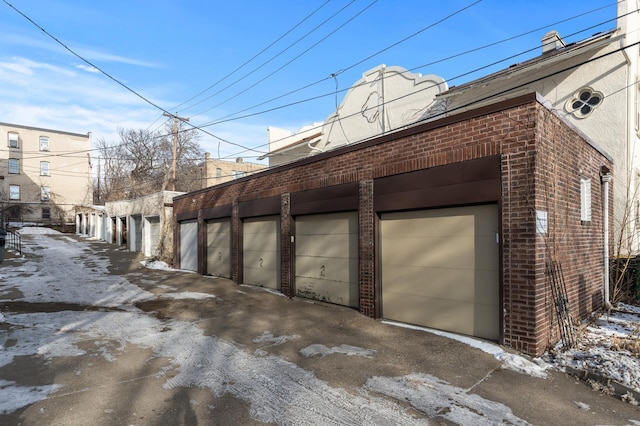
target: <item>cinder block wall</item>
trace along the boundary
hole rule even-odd
[[[608,159],[540,103],[537,95],[531,94],[404,130],[362,143],[340,148],[235,181],[174,198],[174,215],[194,213],[208,208],[276,196],[281,197],[281,291],[293,297],[290,235],[291,231],[290,193],[358,182],[360,312],[371,317],[379,316],[377,301],[376,240],[378,218],[374,210],[374,179],[494,156],[501,158],[501,193],[495,199],[500,208],[501,238],[501,343],[532,355],[539,355],[557,339],[553,302],[545,269],[546,260],[555,259],[563,265],[572,315],[579,320],[602,304],[602,208],[599,175],[602,166],[612,167]],[[592,178],[592,221],[588,225],[580,222],[580,175]],[[536,235],[536,210],[549,211],[549,233],[545,236]],[[240,222],[237,217],[232,220],[234,241],[238,241]],[[232,277],[238,278],[239,261],[235,247]],[[199,245],[207,244],[201,236]],[[205,246],[200,255],[207,256]],[[206,266],[206,258],[199,263]]]

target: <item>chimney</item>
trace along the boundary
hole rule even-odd
[[[243,163],[243,159],[242,157],[238,157],[237,159],[236,157],[236,163],[241,163],[239,164]]]
[[[561,48],[565,47],[565,43],[557,31],[553,30],[545,34],[542,38],[542,53],[544,54],[548,52],[557,50]]]

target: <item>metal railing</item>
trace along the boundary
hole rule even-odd
[[[5,249],[6,250],[12,249],[21,255],[21,236],[17,233],[5,227],[6,234]]]

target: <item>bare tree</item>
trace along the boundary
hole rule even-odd
[[[165,132],[151,132],[147,130],[123,129],[118,130],[120,141],[116,143],[110,143],[101,138],[96,143],[101,154],[99,180],[96,184],[97,192],[96,198],[101,201],[135,198],[166,189],[171,178],[174,137],[172,123],[167,123]],[[176,165],[177,176],[176,191],[190,191],[201,188],[202,177],[197,173],[204,158],[204,152],[198,143],[199,135],[196,130],[187,130],[180,127],[177,134]]]
[[[196,129],[190,128],[183,122],[179,121],[178,126],[176,152],[177,152],[176,177],[176,183],[175,187],[177,191],[188,192],[203,188],[203,173],[204,151],[199,144],[200,133]],[[164,140],[169,145],[167,149],[171,154],[173,147],[172,123],[168,121],[165,127],[166,133],[171,135]],[[167,176],[170,180],[171,175],[169,170]],[[169,162],[172,158],[170,154]]]

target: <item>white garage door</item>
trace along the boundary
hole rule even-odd
[[[296,295],[309,298],[352,307],[358,307],[359,303],[358,272],[358,219],[357,212],[323,214],[295,217],[295,279]]]
[[[180,222],[180,268],[186,270],[197,271],[198,261],[197,248],[198,244],[197,243],[198,225],[197,220],[191,220],[189,221]]]
[[[156,256],[158,253],[161,233],[160,218],[159,216],[150,216],[145,218],[145,224],[144,231],[145,229],[144,244],[144,253],[146,257]]]
[[[261,286],[274,289],[280,289],[280,278],[279,274],[280,268],[280,237],[279,216],[264,217],[247,219],[243,222],[243,283]]]
[[[231,221],[228,219],[207,221],[207,273],[211,275],[228,278],[231,278]]]
[[[381,233],[382,309],[384,318],[495,340],[499,340],[499,265],[496,235],[498,231],[498,210],[496,205],[477,206],[382,214],[380,223]]]

